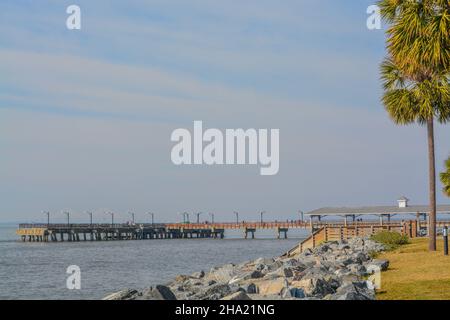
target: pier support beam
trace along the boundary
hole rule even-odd
[[[288,228],[282,228],[278,227],[277,230],[277,238],[280,239],[281,239],[281,234],[284,234],[284,239],[287,239],[287,236]]]
[[[255,238],[255,234],[256,230],[255,228],[245,228],[244,232],[245,234],[245,239],[248,239],[248,234],[251,233],[251,238],[253,239]]]

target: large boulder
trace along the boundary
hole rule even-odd
[[[341,276],[339,278],[341,285],[342,286],[343,286],[357,282],[361,280],[361,277],[358,276],[354,274],[349,273],[349,274]]]
[[[133,299],[138,295],[138,291],[133,289],[125,289],[114,293],[113,293],[103,298],[102,300],[129,300]]]
[[[232,277],[228,282],[228,284],[242,284],[246,282],[247,280],[256,279],[262,278],[264,275],[261,271],[253,270],[255,271],[250,271],[242,273],[239,273]]]
[[[308,268],[301,272],[295,274],[294,280],[300,280],[304,278],[321,277],[328,274],[333,274],[327,268],[321,265],[316,266],[309,268]]]
[[[282,291],[284,288],[288,287],[288,281],[285,279],[280,277],[272,280],[265,280],[254,283],[257,285],[259,294],[262,295],[279,295]]]
[[[174,294],[169,287],[161,285],[158,285],[154,287],[150,287],[149,289],[143,291],[142,295],[137,298],[139,300],[177,300],[176,296]]]
[[[294,258],[289,258],[291,259],[281,260],[279,261],[283,264],[281,265],[288,268],[294,268],[298,270],[303,269],[301,270],[305,270],[307,267],[303,262],[299,260]]]
[[[261,259],[257,259],[253,265],[253,270],[258,271],[264,274],[270,272],[271,272],[279,268],[283,265],[283,262],[279,260],[275,261],[272,259],[263,259],[259,258]],[[263,263],[260,262],[265,262]]]
[[[239,287],[247,293],[250,294],[257,294],[258,292],[258,287],[253,283],[247,283],[242,285]]]
[[[322,277],[312,276],[308,276],[296,281],[292,281],[290,284],[291,287],[296,288],[302,289],[307,296],[315,296],[322,297],[334,292],[333,286],[327,281]]]
[[[329,299],[334,300],[375,300],[375,291],[369,287],[367,281],[361,281],[359,282],[354,282],[350,284],[345,285],[339,288],[334,295],[330,296]]]
[[[205,288],[191,297],[190,298],[190,299],[195,300],[218,300],[224,297],[236,292],[240,290],[238,286],[231,285],[225,284],[215,284],[215,285]]]
[[[350,264],[352,265],[348,265],[347,268],[350,272],[352,274],[359,276],[363,276],[367,274],[367,271],[365,266],[361,264]]]
[[[252,279],[255,279],[262,278],[264,275],[261,271],[256,270],[252,271],[249,275],[251,280]]]
[[[387,270],[389,266],[389,262],[388,260],[374,259],[370,261],[365,265],[368,273],[372,273],[378,271],[378,270],[382,271],[386,271]]]
[[[284,299],[294,298],[299,299],[304,299],[306,296],[304,290],[300,288],[292,287],[287,287],[282,289],[281,296]]]
[[[209,273],[204,278],[208,281],[213,280],[217,282],[218,283],[228,283],[238,272],[238,271],[237,267],[233,264],[227,264],[225,265],[220,267],[212,268]]]
[[[266,279],[275,279],[279,277],[281,277],[290,278],[294,276],[294,272],[292,268],[283,266],[283,267],[278,268],[278,269],[267,274],[265,276]]]
[[[191,277],[196,279],[200,279],[204,277],[205,275],[205,273],[202,269],[201,271],[193,273],[192,275],[191,273]]]
[[[353,260],[357,263],[361,264],[369,260],[370,260],[370,258],[368,254],[364,252],[359,252],[353,255]]]
[[[351,264],[355,263],[355,260],[347,255],[345,255],[338,257],[335,261],[336,263],[340,265],[347,266]]]

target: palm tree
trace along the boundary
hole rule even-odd
[[[450,157],[445,161],[445,165],[446,171],[441,173],[440,174],[440,179],[444,187],[443,186],[443,191],[446,196],[450,197]]]
[[[429,177],[429,199],[430,203],[429,224],[429,251],[436,251],[436,183],[434,137],[434,122],[436,118],[441,123],[447,122],[450,118],[450,87],[449,82],[450,60],[450,5],[448,0],[381,0],[379,4],[383,18],[390,25],[387,31],[387,47],[388,55],[381,66],[381,75],[384,91],[382,101],[391,118],[396,124],[405,125],[415,123],[427,126],[428,142]]]

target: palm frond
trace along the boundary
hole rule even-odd
[[[387,31],[387,46],[388,56],[382,63],[380,67],[382,85],[384,90],[383,103],[393,121],[398,124],[408,124],[414,122],[424,124],[429,120],[435,118],[441,123],[445,123],[450,120],[450,87],[449,83],[450,65],[450,4],[448,0],[380,0],[379,4],[383,17],[390,25]]]
[[[443,191],[445,195],[450,197],[450,156],[445,162],[445,171],[441,173],[440,174],[440,179],[443,185]]]

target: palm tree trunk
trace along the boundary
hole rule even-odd
[[[427,121],[428,147],[429,171],[429,199],[430,203],[429,220],[428,232],[429,234],[429,251],[436,251],[436,183],[435,162],[434,139],[434,119],[432,118]]]

